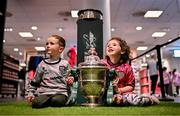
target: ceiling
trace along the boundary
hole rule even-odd
[[[66,50],[77,43],[77,23],[76,25],[77,18],[73,18],[69,15],[71,10],[77,10],[88,9],[88,8],[101,10],[104,0],[7,0],[7,12],[12,13],[12,15],[7,15],[5,27],[9,27],[13,28],[13,32],[5,32],[4,38],[6,41],[4,44],[4,51],[9,54],[19,59],[23,59],[23,56],[20,56],[18,52],[14,52],[13,49],[15,47],[19,48],[19,52],[25,52],[22,50],[28,50],[34,48],[34,46],[44,46],[47,38],[49,36],[52,34],[59,34],[63,36],[67,41],[67,45]],[[149,49],[155,46],[155,45],[164,43],[171,39],[177,38],[180,33],[180,0],[110,0],[111,27],[115,28],[115,31],[111,32],[111,36],[119,36],[128,42],[132,49],[138,46],[148,46]],[[145,19],[143,16],[147,10],[164,10],[163,14],[157,19]],[[20,37],[18,33],[18,32],[22,31],[29,31],[33,33],[33,38],[27,39]],[[151,36],[154,31],[165,31],[168,33],[162,38],[154,38]],[[180,41],[170,45],[171,49],[180,48]],[[35,26],[34,25],[38,27],[38,30],[35,31],[31,30],[31,26]],[[138,26],[142,26],[144,30],[138,31],[135,29]],[[63,31],[58,31],[59,26],[63,28]],[[38,37],[42,39],[38,41],[36,38]],[[108,37],[103,39],[109,39]],[[104,14],[104,11],[101,12]]]

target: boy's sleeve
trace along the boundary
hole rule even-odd
[[[42,61],[38,66],[37,68],[33,79],[29,81],[27,88],[27,96],[34,96],[35,93],[37,88],[41,85],[40,84],[43,74],[43,72]]]
[[[70,65],[71,64],[67,63],[67,69],[66,67],[67,71],[67,76],[71,76],[71,70],[72,70]]]

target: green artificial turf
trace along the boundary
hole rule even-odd
[[[0,115],[74,115],[93,115],[91,116],[98,115],[110,115],[108,116],[115,115],[180,115],[180,103],[166,102],[162,102],[158,105],[150,106],[127,106],[122,107],[104,106],[93,107],[77,106],[69,106],[56,108],[52,107],[45,108],[39,109],[32,109],[27,103],[23,101],[20,102],[6,103],[0,103]]]

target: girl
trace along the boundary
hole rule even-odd
[[[106,49],[106,58],[103,60],[102,61],[109,69],[110,70],[115,70],[115,75],[113,79],[113,83],[112,84],[114,93],[113,98],[113,103],[116,105],[143,105],[158,104],[159,102],[159,100],[153,96],[139,96],[133,92],[135,85],[135,79],[133,73],[132,67],[128,64],[128,62],[130,58],[130,49],[126,42],[120,38],[119,37],[116,37],[112,38],[108,41]]]
[[[60,58],[60,56],[63,51],[65,47],[65,39],[60,36],[56,35],[52,35],[47,39],[46,48],[46,52],[49,56],[49,59],[44,59],[46,60],[41,61],[36,70],[35,76],[31,82],[29,83],[28,90],[27,89],[28,94],[27,99],[29,103],[31,103],[33,108],[41,108],[50,106],[57,107],[64,106],[66,103],[68,99],[70,91],[70,87],[69,86],[73,83],[74,79],[72,76],[68,76],[68,71],[70,71],[68,61],[65,60]]]

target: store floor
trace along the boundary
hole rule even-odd
[[[4,96],[6,97],[1,98],[3,97],[0,97],[0,103],[10,103],[20,101],[25,101],[25,98],[23,97],[16,97],[12,98],[11,96]]]
[[[159,105],[147,106],[131,106],[125,107],[105,106],[91,107],[87,107],[79,105],[74,105],[63,107],[50,107],[39,109],[35,109],[31,108],[31,106],[24,101],[15,101],[17,102],[4,103],[0,103],[0,115],[61,115],[76,116],[76,115],[80,116],[80,115],[84,116],[89,115],[98,116],[102,116],[107,115],[105,116],[120,115],[163,115],[180,115],[180,109],[179,111],[180,103],[176,103],[171,101],[162,101]]]

